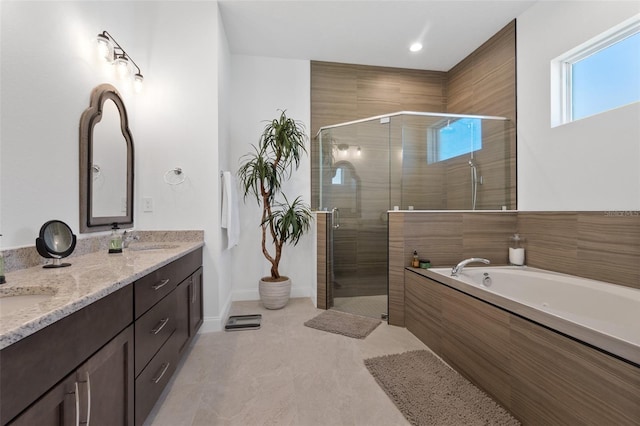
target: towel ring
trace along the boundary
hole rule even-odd
[[[165,172],[164,176],[164,180],[166,184],[173,185],[178,185],[184,182],[186,178],[186,175],[181,168],[177,167]]]

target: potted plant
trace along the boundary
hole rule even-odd
[[[293,171],[298,169],[302,155],[307,153],[305,146],[307,138],[303,124],[286,116],[283,110],[279,117],[269,122],[265,127],[260,137],[258,146],[252,145],[254,152],[245,155],[238,173],[246,201],[247,196],[253,195],[262,210],[260,225],[262,233],[261,247],[263,255],[271,264],[270,276],[262,278],[259,282],[259,293],[264,306],[269,309],[280,309],[286,305],[290,296],[291,280],[279,273],[279,264],[282,257],[282,250],[285,244],[297,245],[301,237],[310,227],[312,216],[309,206],[304,204],[299,195],[291,203],[282,191],[282,184],[289,179]],[[270,252],[267,242],[268,235],[274,248]]]

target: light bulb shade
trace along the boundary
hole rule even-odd
[[[134,85],[134,89],[136,92],[140,92],[142,90],[143,82],[144,78],[143,77],[140,73],[136,73],[134,76],[134,80],[133,85]]]
[[[99,57],[108,61],[113,61],[113,55],[114,51],[113,44],[107,36],[103,34],[98,34],[97,39],[98,53]]]
[[[115,65],[117,74],[121,77],[125,77],[130,74],[130,62],[126,56],[119,56],[119,57],[115,59],[114,64]]]

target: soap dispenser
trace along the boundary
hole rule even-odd
[[[420,263],[417,251],[415,250],[414,250],[412,259],[411,266],[415,268],[418,268]]]
[[[122,253],[122,236],[118,232],[118,227],[117,223],[113,223],[111,236],[109,246],[109,254],[116,253]]]
[[[521,266],[524,265],[525,254],[525,250],[523,246],[524,242],[524,238],[517,233],[510,237],[509,257],[509,261],[511,265]]]

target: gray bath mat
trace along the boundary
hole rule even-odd
[[[476,425],[519,425],[520,423],[503,408],[462,376],[451,369],[429,351],[418,350],[398,354],[366,359],[365,364],[372,375],[409,422],[413,425],[437,425],[441,426]]]
[[[321,330],[354,338],[363,339],[375,329],[382,321],[375,319],[332,310],[327,310],[310,320],[304,323],[305,326]]]

